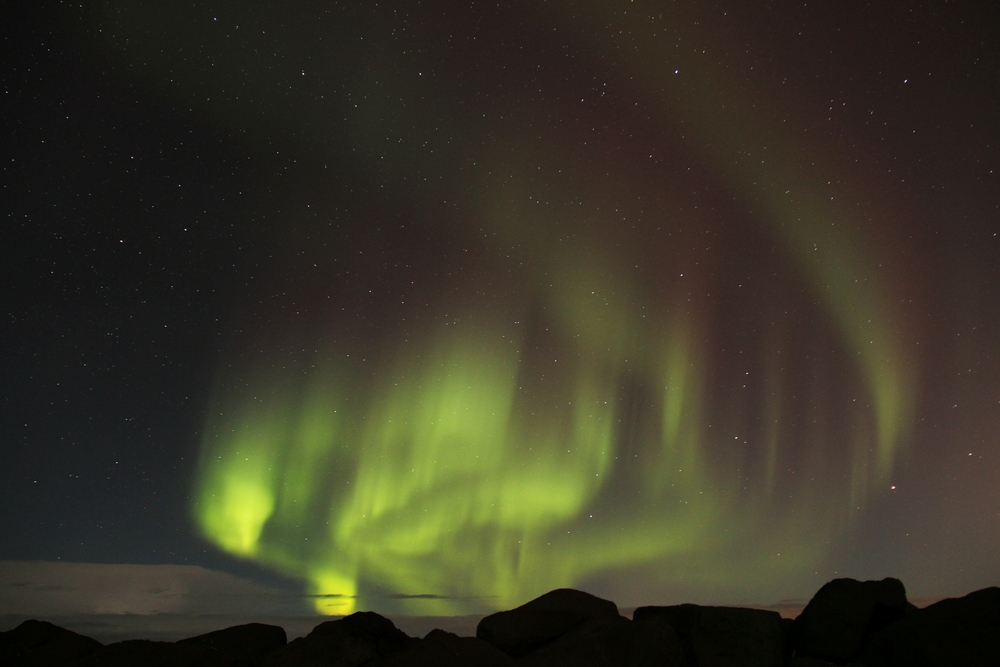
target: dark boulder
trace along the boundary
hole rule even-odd
[[[581,591],[569,589],[556,589],[512,610],[499,612],[483,618],[478,625],[476,636],[496,646],[512,657],[521,657],[550,643],[589,620],[603,618],[613,619],[620,616],[616,604]]]
[[[781,617],[777,612],[744,608],[714,607],[685,604],[674,606],[637,608],[633,615],[635,622],[647,622],[654,618],[661,618],[668,622],[676,632],[687,663],[690,667],[782,667],[785,663],[785,634]]]
[[[401,631],[389,620],[373,612],[359,612],[339,620],[322,623],[306,636],[295,640],[283,647],[263,657],[258,663],[262,667],[355,667],[390,655],[402,649],[415,640]]]
[[[515,660],[490,643],[473,637],[461,637],[446,631],[434,629],[422,640],[412,642],[403,649],[388,656],[378,663],[379,667],[513,667]]]
[[[143,640],[129,640],[105,646],[91,654],[70,663],[74,667],[237,667],[235,657],[229,653],[205,646],[193,645],[182,645],[178,643]]]
[[[102,644],[93,639],[86,637],[44,621],[27,620],[11,630],[0,633],[0,666],[43,667],[50,665],[61,665],[70,660],[90,654],[101,648]]]
[[[871,635],[857,662],[872,667],[983,667],[1000,665],[1000,588],[992,587],[971,593],[961,598],[947,599],[907,614],[900,620]]]
[[[684,655],[674,630],[664,618],[658,616],[636,622],[620,616],[616,617],[600,617],[589,620],[554,641],[518,660],[519,667],[679,667],[684,664]]]
[[[788,663],[788,667],[833,667],[837,664],[822,659],[799,656],[791,658]],[[851,665],[843,666],[844,667],[852,667]]]
[[[179,641],[178,645],[199,646],[211,648],[231,654],[239,665],[248,665],[287,644],[287,637],[284,629],[278,626],[254,623],[231,627]]]
[[[792,642],[795,655],[822,659],[834,662],[845,662],[858,656],[868,635],[903,617],[908,605],[904,586],[898,579],[888,578],[878,581],[861,581],[843,578],[830,581],[818,591],[792,625]]]

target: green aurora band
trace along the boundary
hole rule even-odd
[[[589,574],[691,549],[696,544],[695,524],[710,521],[720,509],[707,502],[697,511],[652,512],[632,507],[633,520],[593,516],[595,501],[613,476],[616,458],[617,367],[596,355],[577,363],[563,391],[544,414],[536,414],[518,383],[524,381],[515,335],[495,326],[441,336],[417,361],[403,361],[385,391],[363,409],[352,408],[335,372],[316,373],[300,404],[279,398],[297,393],[296,388],[269,377],[270,397],[248,397],[242,409],[234,405],[234,420],[212,424],[200,475],[198,519],[206,534],[223,549],[310,579],[320,612],[343,613],[353,610],[361,579],[391,589],[446,595],[432,604],[420,599],[416,610],[444,613],[509,605],[552,585],[568,585]],[[680,324],[663,352],[662,439],[640,484],[651,502],[696,493],[705,483],[697,445],[697,395],[686,328]]]
[[[671,60],[651,45],[620,78],[661,115],[664,127],[683,125],[701,147],[702,167],[759,209],[755,214],[811,291],[836,334],[846,368],[814,368],[809,382],[788,377],[789,333],[761,333],[756,360],[762,399],[754,405],[718,395],[721,381],[707,341],[718,326],[674,280],[658,293],[595,232],[566,250],[559,241],[586,224],[559,210],[531,213],[524,206],[531,174],[565,174],[548,185],[545,198],[570,200],[573,187],[595,193],[607,170],[570,140],[553,135],[558,149],[546,154],[503,123],[494,129],[506,151],[455,148],[494,174],[512,174],[509,184],[455,168],[459,157],[427,157],[418,149],[420,132],[387,146],[384,117],[434,118],[453,105],[446,99],[427,109],[414,97],[396,109],[385,90],[407,92],[391,69],[351,72],[358,97],[387,108],[351,119],[359,157],[398,184],[407,172],[428,174],[428,185],[421,198],[464,202],[474,223],[457,223],[453,232],[505,252],[523,251],[528,298],[510,300],[502,316],[467,306],[454,326],[428,317],[413,340],[382,351],[394,360],[365,375],[343,362],[347,348],[320,339],[307,373],[263,359],[221,374],[207,422],[193,497],[194,518],[206,538],[227,552],[308,582],[318,612],[332,614],[390,605],[409,614],[454,614],[510,607],[552,588],[596,583],[623,592],[619,602],[649,602],[646,582],[665,591],[676,582],[753,597],[767,591],[766,582],[807,579],[827,554],[828,541],[848,528],[856,510],[883,488],[908,433],[915,365],[900,337],[892,287],[866,255],[854,212],[830,203],[813,176],[798,174],[795,144],[759,110],[706,104],[708,97],[740,100],[739,88],[720,71],[684,88],[671,88],[659,63]],[[595,4],[592,16],[572,19],[594,36],[609,20]],[[319,112],[303,112],[302,133],[325,137]],[[643,179],[625,169],[607,189],[617,195]],[[828,393],[845,375],[858,403]],[[219,55],[220,70],[237,68],[239,53]],[[813,408],[794,408],[788,397],[804,393]],[[652,209],[673,195],[646,191]],[[544,346],[522,323],[547,331]],[[230,109],[211,107],[207,112],[225,118]],[[728,159],[733,154],[748,156],[743,165]],[[208,78],[192,88],[214,89]]]
[[[617,307],[603,271],[573,254],[553,268],[548,297],[560,356],[544,364],[531,355],[524,331],[500,318],[468,315],[462,324],[429,328],[423,340],[403,347],[374,381],[328,360],[345,356],[332,348],[318,353],[309,374],[276,371],[277,364],[264,364],[238,389],[222,393],[206,430],[195,504],[196,518],[205,535],[222,549],[308,581],[319,612],[333,614],[386,605],[386,598],[401,592],[419,597],[397,600],[394,609],[415,614],[454,614],[509,607],[551,588],[652,569],[663,584],[676,577],[705,585],[732,586],[737,579],[766,570],[770,576],[804,576],[824,555],[819,539],[841,530],[847,504],[859,502],[857,489],[869,484],[867,465],[853,471],[849,497],[831,505],[829,484],[792,486],[791,510],[780,511],[775,492],[784,450],[796,446],[781,430],[782,370],[773,359],[765,365],[767,423],[759,453],[751,455],[745,442],[734,448],[706,417],[706,353],[698,342],[706,327],[678,306],[673,315],[650,324],[637,308]],[[824,475],[828,436],[819,428],[807,438],[808,457],[798,462],[803,474]],[[641,417],[629,417],[629,382],[648,388]],[[861,427],[849,451],[868,450],[880,437]],[[780,563],[768,562],[770,551],[786,554]],[[746,469],[758,471],[751,484]]]

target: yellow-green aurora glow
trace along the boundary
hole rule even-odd
[[[819,168],[801,169],[801,155],[809,151],[812,166],[832,152],[789,135],[770,112],[743,100],[760,100],[697,55],[673,56],[639,37],[635,56],[608,76],[640,103],[662,133],[685,132],[670,146],[689,151],[696,166],[746,212],[727,223],[700,209],[684,183],[615,156],[610,139],[581,141],[572,126],[526,131],[557,115],[540,102],[519,107],[522,119],[468,120],[470,138],[434,155],[423,149],[421,123],[461,108],[446,97],[417,96],[401,65],[360,65],[344,75],[374,111],[346,118],[354,156],[421,206],[440,205],[442,234],[495,258],[467,274],[471,292],[498,294],[486,300],[437,298],[406,330],[379,338],[379,359],[360,364],[337,332],[310,332],[305,363],[288,366],[267,352],[242,358],[221,371],[206,427],[192,506],[202,533],[222,550],[307,581],[318,612],[335,614],[392,604],[406,613],[443,614],[510,607],[552,588],[598,582],[627,605],[679,584],[748,597],[767,595],[769,582],[808,578],[826,555],[830,537],[849,529],[853,515],[883,490],[908,434],[915,369],[882,261],[870,258],[863,214],[831,197]],[[701,229],[724,230],[727,224],[753,228],[766,270],[739,274],[740,248],[709,258]],[[597,35],[610,20],[629,26],[629,16],[604,16],[596,6],[564,23],[583,35]],[[277,117],[318,142],[329,138],[321,112],[304,102],[300,119]],[[612,35],[587,41],[597,52],[613,52]],[[702,68],[700,76],[675,83],[674,68]],[[741,307],[755,289],[755,314]],[[418,190],[407,175],[424,174]]]
[[[665,584],[675,577],[725,589],[752,573],[791,577],[803,574],[823,556],[820,539],[840,529],[850,507],[868,492],[874,451],[883,437],[877,397],[872,412],[843,410],[856,423],[844,430],[810,427],[796,432],[781,424],[785,396],[775,340],[761,365],[766,392],[761,415],[725,423],[706,414],[709,368],[702,342],[707,327],[680,305],[647,318],[641,305],[615,307],[615,290],[601,274],[608,268],[575,254],[555,260],[545,299],[553,315],[541,318],[552,337],[544,361],[520,320],[465,313],[462,321],[429,327],[422,339],[402,346],[374,377],[360,377],[328,360],[343,357],[334,346],[317,351],[308,373],[275,370],[274,365],[254,369],[239,390],[222,392],[206,431],[195,506],[197,519],[206,536],[224,550],[308,580],[321,613],[342,613],[379,604],[379,596],[393,591],[425,596],[401,601],[398,608],[413,613],[455,613],[512,606],[553,587],[579,585],[591,578],[659,567]],[[819,407],[807,411],[811,421],[827,418],[821,379],[810,388]],[[777,482],[791,456],[804,483]],[[830,453],[845,460],[844,478],[830,482]],[[736,401],[729,408],[746,413]]]

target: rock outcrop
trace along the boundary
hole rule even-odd
[[[792,641],[796,655],[843,663],[857,657],[860,653],[865,641],[870,635],[902,617],[908,608],[905,589],[898,579],[888,578],[878,581],[864,581],[842,578],[830,581],[819,590],[792,624]]]
[[[971,593],[961,598],[946,599],[922,609],[914,610],[899,620],[872,634],[856,661],[869,667],[888,667],[898,665],[952,665],[966,667],[997,667],[1000,663],[1000,588],[992,587]]]
[[[317,625],[311,633],[287,644],[283,628],[259,624],[241,625],[172,643],[132,640],[103,646],[94,640],[42,621],[28,621],[0,635],[0,667],[619,667],[820,667],[832,665],[874,667],[1000,667],[1000,588],[989,588],[919,609],[908,603],[902,583],[894,579],[863,582],[838,578],[822,587],[795,621],[782,620],[776,612],[741,608],[688,605],[637,608],[631,620],[620,615],[614,603],[577,590],[555,590],[515,609],[487,616],[480,622],[476,637],[464,637],[434,629],[422,639],[410,638],[385,617],[367,611]]]
[[[68,663],[47,663],[51,665],[68,664],[77,667],[238,667],[236,658],[232,654],[207,646],[145,640],[129,640],[107,645],[88,655]]]
[[[264,657],[258,664],[262,667],[355,667],[383,659],[406,647],[415,640],[401,631],[389,620],[373,612],[358,612],[341,619],[322,623],[306,636],[292,641],[282,648]]]
[[[614,618],[600,617],[587,621],[550,643],[518,660],[518,665],[525,667],[681,667],[684,663],[684,658],[678,638],[670,625],[661,619],[655,618],[637,622],[619,616]]]
[[[378,667],[462,667],[474,665],[478,667],[512,667],[516,664],[514,659],[490,643],[473,637],[463,637],[441,630],[432,630],[423,640],[411,642],[401,650],[391,654],[378,663]]]
[[[512,610],[499,612],[484,618],[478,625],[476,637],[492,644],[514,658],[522,657],[552,642],[587,622],[602,619],[615,619],[620,616],[616,604],[581,591],[569,589],[556,589]]]
[[[103,646],[95,640],[43,621],[28,619],[10,631],[0,633],[0,665],[29,667],[61,664],[93,653]]]
[[[269,654],[287,645],[287,638],[285,630],[278,626],[254,623],[232,627],[179,641],[177,645],[204,647],[231,654],[239,667],[248,667],[259,661]]]
[[[635,610],[633,617],[637,622],[655,618],[663,619],[677,633],[687,665],[701,667],[782,667],[786,660],[785,634],[781,617],[777,612],[752,609],[703,606],[685,604],[665,607],[641,607]]]

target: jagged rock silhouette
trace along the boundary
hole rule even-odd
[[[1000,588],[992,587],[918,609],[906,600],[905,588],[899,580],[865,581],[837,578],[821,588],[794,622],[785,621],[775,612],[741,608],[685,605],[638,608],[631,619],[621,616],[615,603],[578,590],[554,590],[517,608],[487,616],[479,624],[476,637],[462,637],[437,629],[420,639],[409,637],[386,618],[368,611],[319,624],[308,635],[287,643],[282,627],[250,623],[174,642],[131,640],[102,646],[99,642],[44,621],[30,620],[0,635],[0,667],[584,667],[820,667],[826,665],[862,665],[866,667],[1000,667]]]
[[[103,646],[96,640],[86,637],[44,621],[28,620],[11,630],[0,634],[0,665],[16,664],[21,665],[49,665],[62,664],[76,658],[91,654]]]
[[[621,617],[616,604],[581,591],[569,589],[556,589],[512,610],[499,612],[482,619],[477,628],[477,638],[487,641],[514,658],[522,657],[550,643],[572,631],[585,622],[601,619],[615,619]]]
[[[860,581],[843,578],[828,582],[820,589],[792,624],[793,641],[799,655],[835,662],[845,662],[858,656],[868,636],[902,617],[908,608],[905,589],[898,579],[888,578],[878,581]]]
[[[773,611],[739,608],[703,606],[686,604],[666,607],[641,607],[635,610],[633,618],[639,622],[655,618],[663,619],[678,634],[686,665],[738,665],[748,667],[767,667],[784,664],[786,648],[785,633],[780,615]]]

